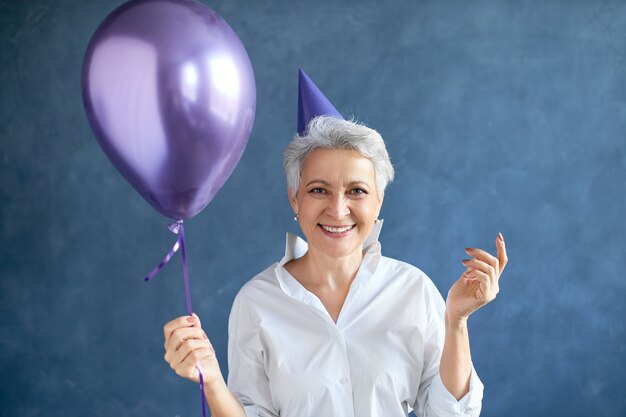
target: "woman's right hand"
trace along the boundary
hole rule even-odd
[[[215,352],[207,336],[201,327],[201,323],[197,315],[179,317],[165,324],[164,328],[165,344],[165,359],[173,370],[180,376],[198,383],[199,379],[198,364],[202,371],[205,388],[210,387],[223,380]]]

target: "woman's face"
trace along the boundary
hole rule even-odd
[[[299,187],[296,196],[289,189],[289,196],[293,211],[297,213],[300,226],[307,239],[310,250],[318,250],[331,257],[338,258],[361,252],[364,241],[369,236],[382,204],[382,199],[379,199],[376,187],[375,172],[372,162],[354,150],[318,149],[311,152],[303,162]]]

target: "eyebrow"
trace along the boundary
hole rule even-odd
[[[326,186],[330,186],[331,184],[327,181],[320,179],[314,179],[307,184],[306,187],[308,187],[312,184],[318,183]],[[355,180],[357,181],[352,181],[347,184],[349,186],[360,185],[364,185],[368,187],[369,187],[369,184],[365,181],[359,180]]]

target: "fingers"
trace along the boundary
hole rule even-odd
[[[476,299],[483,303],[487,303],[493,300],[499,292],[499,288],[497,280],[494,281],[490,275],[478,270],[468,270],[463,274],[465,277],[467,282],[476,282],[480,285],[475,294]]]
[[[470,256],[474,256],[475,258],[480,260],[486,264],[492,266],[496,272],[499,270],[499,260],[487,252],[481,249],[477,248],[465,248],[465,250]]]
[[[194,365],[200,357],[205,357],[205,354],[212,352],[214,355],[214,350],[208,338],[203,340],[193,339],[187,340],[181,344],[181,346],[174,354],[171,361],[169,362],[172,369],[185,368],[184,364],[192,355],[193,363]]]
[[[165,347],[167,348],[168,343],[171,336],[174,331],[180,328],[184,328],[195,327],[201,328],[201,323],[199,317],[194,313],[192,313],[192,316],[185,316],[179,317],[165,324],[164,327]]]
[[[489,268],[485,269],[487,265],[492,267],[495,273],[494,276],[498,280],[508,261],[504,241],[500,232],[496,240],[497,258],[482,249],[474,248],[465,248],[465,250],[468,254],[483,262],[475,264],[476,268],[488,273],[490,273]],[[464,265],[469,266],[465,261],[463,261]]]
[[[462,261],[463,265],[468,268],[463,274],[468,284],[473,282],[478,284],[475,294],[476,299],[483,303],[487,303],[493,300],[499,292],[499,279],[508,261],[504,240],[500,232],[496,240],[497,258],[482,249],[474,248],[465,248],[466,252],[474,258],[468,259]]]
[[[501,233],[499,233],[497,238],[496,239],[497,256],[498,256],[500,267],[499,273],[501,274],[505,267],[508,262],[508,259],[506,251],[505,243],[503,237]]]
[[[203,361],[210,373],[219,373],[219,368],[213,347],[207,336],[201,327],[200,321],[197,315],[187,316],[179,317],[171,321],[164,325],[165,351],[164,359],[178,375],[196,382],[200,381],[198,367],[201,366],[200,361]],[[205,383],[207,376],[205,373]]]
[[[462,260],[463,265],[471,269],[483,272],[489,276],[491,281],[497,281],[498,277],[496,271],[498,265],[494,266],[484,261],[474,258],[470,259]]]
[[[165,346],[166,354],[165,358],[169,363],[173,357],[185,342],[191,340],[204,340],[208,339],[202,328],[192,327],[186,328],[179,328],[174,331],[169,339],[168,344]]]
[[[185,350],[170,364],[171,367],[179,376],[193,380],[197,383],[199,378],[198,371],[198,367],[202,361],[206,361],[215,360],[215,352],[214,350],[208,341],[198,341],[194,340],[185,342],[184,347]]]

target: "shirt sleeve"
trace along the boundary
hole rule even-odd
[[[428,400],[428,411],[427,416],[447,416],[459,416],[478,417],[481,411],[483,391],[483,385],[472,366],[469,391],[464,397],[457,401],[456,399],[444,386],[439,373],[434,378],[430,386]]]
[[[278,412],[274,408],[269,387],[269,382],[265,371],[263,359],[264,355],[258,334],[258,330],[246,304],[245,298],[239,295],[235,298],[229,319],[228,362],[229,371],[227,385],[235,397],[239,399],[248,417],[278,417]]]
[[[458,401],[444,386],[439,373],[439,367],[445,335],[445,325],[444,321],[445,303],[435,286],[430,281],[428,322],[424,338],[423,367],[417,400],[414,406],[416,416],[423,417],[478,417],[482,408],[483,386],[472,365],[469,392]]]

